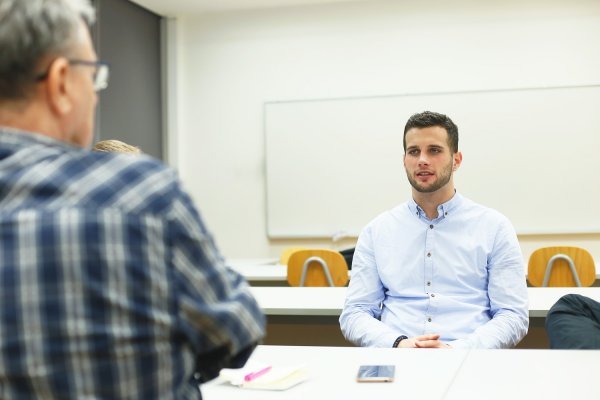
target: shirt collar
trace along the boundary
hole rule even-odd
[[[66,150],[83,150],[78,147],[42,134],[20,130],[18,129],[0,126],[0,144],[19,147],[24,146],[39,145],[43,145],[62,148]]]
[[[438,206],[438,218],[435,219],[441,219],[446,217],[450,215],[463,203],[464,197],[455,190],[455,194],[451,199],[444,203]],[[426,218],[425,212],[422,209],[415,201],[411,196],[408,202],[408,206],[412,214],[418,217],[422,217]]]

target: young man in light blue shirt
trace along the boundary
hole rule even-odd
[[[406,124],[404,134],[404,165],[412,190],[412,199],[380,215],[365,227],[359,238],[353,260],[353,271],[344,308],[340,318],[341,329],[346,339],[360,346],[414,348],[512,348],[526,335],[529,321],[526,281],[523,259],[515,232],[508,219],[496,211],[474,203],[456,192],[452,176],[462,163],[462,155],[458,150],[458,128],[446,115],[430,112],[412,115]]]

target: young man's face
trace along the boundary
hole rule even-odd
[[[439,190],[449,189],[453,190],[453,172],[460,164],[461,160],[461,156],[459,152],[453,153],[450,148],[448,142],[448,135],[445,129],[439,126],[434,126],[423,128],[412,128],[408,130],[405,137],[406,143],[406,152],[404,156],[404,165],[409,182],[416,191],[422,193],[433,193]]]

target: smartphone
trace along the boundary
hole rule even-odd
[[[359,367],[359,368],[356,380],[359,382],[391,382],[394,380],[395,370],[395,365],[363,365]]]

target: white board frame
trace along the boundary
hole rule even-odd
[[[456,176],[457,189],[464,195],[480,203],[498,210],[507,216],[520,234],[600,233],[600,219],[595,212],[600,202],[600,84],[591,85],[406,94],[362,97],[265,102],[264,106],[267,230],[269,238],[332,238],[358,235],[363,226],[378,214],[406,200],[411,194],[402,164],[402,135],[405,122],[412,113],[428,110],[441,112],[450,116],[459,128],[459,147],[464,156],[464,161]]]

